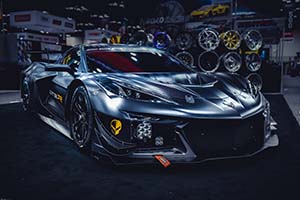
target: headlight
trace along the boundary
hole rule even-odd
[[[154,95],[147,94],[143,92],[142,92],[137,88],[131,88],[128,86],[126,86],[114,83],[110,83],[106,84],[103,84],[104,88],[107,90],[107,94],[111,97],[116,96],[120,97],[125,98],[143,101],[161,103],[171,103],[176,104],[175,102],[168,100],[164,98],[158,97]]]

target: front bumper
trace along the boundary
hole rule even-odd
[[[248,154],[232,156],[215,157],[207,158],[202,159],[197,157],[189,146],[186,147],[190,149],[187,152],[183,153],[178,152],[177,149],[162,150],[143,152],[134,152],[129,155],[125,157],[111,157],[112,161],[116,164],[119,165],[142,164],[153,164],[158,163],[156,159],[153,157],[156,155],[161,155],[168,159],[171,163],[183,164],[186,163],[200,163],[208,161],[218,160],[231,159],[235,159],[251,157],[259,153],[268,148],[275,147],[279,145],[279,140],[278,135],[274,134],[269,137],[269,138],[263,146],[263,147],[254,152]]]
[[[272,132],[276,123],[270,116],[264,117],[260,111],[251,117],[244,119],[231,121],[225,120],[220,121],[216,120],[209,120],[212,124],[208,125],[207,121],[201,123],[206,128],[202,128],[200,121],[184,123],[177,124],[176,128],[172,129],[177,142],[173,145],[169,145],[164,147],[159,147],[151,146],[143,147],[120,141],[111,136],[111,133],[102,126],[100,121],[97,122],[99,128],[97,133],[99,143],[93,144],[93,152],[110,157],[115,164],[137,164],[158,163],[154,156],[159,155],[163,156],[173,163],[199,163],[211,160],[229,159],[236,158],[250,157],[268,148],[278,146],[279,142],[278,136]],[[235,127],[230,127],[234,125]]]

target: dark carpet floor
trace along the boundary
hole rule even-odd
[[[0,107],[0,199],[129,199],[175,199],[220,200],[227,199],[231,200],[288,199],[300,199],[300,129],[287,104],[282,96],[268,96],[272,109],[272,115],[279,124],[277,132],[280,138],[280,147],[265,151],[254,157],[245,159],[207,162],[203,164],[173,166],[166,170],[159,166],[114,166],[97,161],[90,157],[80,154],[73,143],[46,125],[35,116],[23,112],[20,104],[4,105]]]

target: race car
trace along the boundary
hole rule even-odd
[[[191,16],[193,17],[204,18],[209,17],[212,11],[212,6],[210,5],[206,5],[204,6],[203,6],[200,8],[191,12]]]
[[[172,163],[193,163],[216,159],[249,157],[269,147],[277,146],[279,142],[277,135],[273,132],[275,123],[270,115],[270,105],[255,84],[236,74],[216,73],[207,73],[199,72],[183,63],[171,54],[154,48],[131,45],[120,45],[98,44],[76,46],[65,52],[61,58],[54,64],[35,62],[24,71],[22,75],[21,93],[25,110],[35,112],[45,122],[72,140],[82,152],[93,155],[98,158],[105,156],[111,159],[116,164],[160,163],[167,167]]]
[[[202,18],[206,18],[212,16],[212,17],[220,15],[224,15],[225,14],[230,10],[230,6],[226,4],[222,5],[223,4],[217,4],[215,5],[207,5],[203,6],[200,8],[191,12],[191,16],[193,17]]]
[[[220,4],[213,6],[212,10],[211,12],[213,16],[225,14],[230,10],[230,6],[225,4],[224,5]]]

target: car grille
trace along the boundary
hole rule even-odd
[[[196,120],[191,121],[188,125],[183,128],[184,133],[188,141],[196,155],[201,158],[226,157],[233,156],[237,156],[254,153],[259,150],[263,146],[264,142],[264,118],[261,112],[253,116],[245,119],[235,120],[237,119]]]

